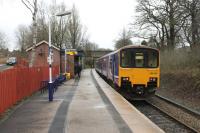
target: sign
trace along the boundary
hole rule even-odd
[[[47,59],[47,61],[50,65],[53,61],[53,56],[48,56]],[[50,63],[50,61],[51,61],[51,62]]]
[[[77,55],[77,52],[75,51],[66,51],[66,54],[69,55]]]

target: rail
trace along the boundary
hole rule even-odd
[[[162,96],[158,94],[155,94],[155,96],[163,100],[172,104],[181,108],[194,115],[196,115],[200,117],[200,112],[197,111],[185,106],[173,101],[172,100]]]
[[[157,105],[149,100],[146,100],[147,104],[148,103],[162,112],[173,119],[185,126],[192,130],[194,132],[198,132],[200,131],[190,125],[180,120],[176,117],[174,116],[170,113],[164,109],[161,108]],[[176,103],[169,99],[159,95],[155,95],[155,96],[165,102],[167,102],[167,103],[172,105],[179,109],[186,111],[186,112],[191,114],[193,115],[197,115],[199,118],[199,114],[196,114],[194,110],[194,112],[189,111],[192,109],[188,109],[186,106],[186,108],[183,106],[177,103]]]

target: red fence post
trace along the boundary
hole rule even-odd
[[[0,86],[0,113],[4,112],[3,111],[3,102],[1,101],[3,101],[2,97],[3,99],[3,93],[2,84],[1,80],[2,82],[2,73],[0,71],[0,83],[1,81]]]

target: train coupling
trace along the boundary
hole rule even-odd
[[[135,93],[141,95],[145,93],[144,86],[136,86],[135,91]]]

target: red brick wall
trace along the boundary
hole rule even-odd
[[[42,66],[47,66],[49,65],[47,61],[48,53],[48,49],[49,49],[47,44],[45,43],[40,44],[42,45],[37,46],[35,52],[36,52],[35,56],[35,60],[33,66],[41,67]],[[58,50],[54,48],[52,48],[53,50],[53,66],[57,66],[60,65],[60,57],[59,57],[60,55]],[[32,50],[28,51],[29,62],[30,61],[32,52]]]

